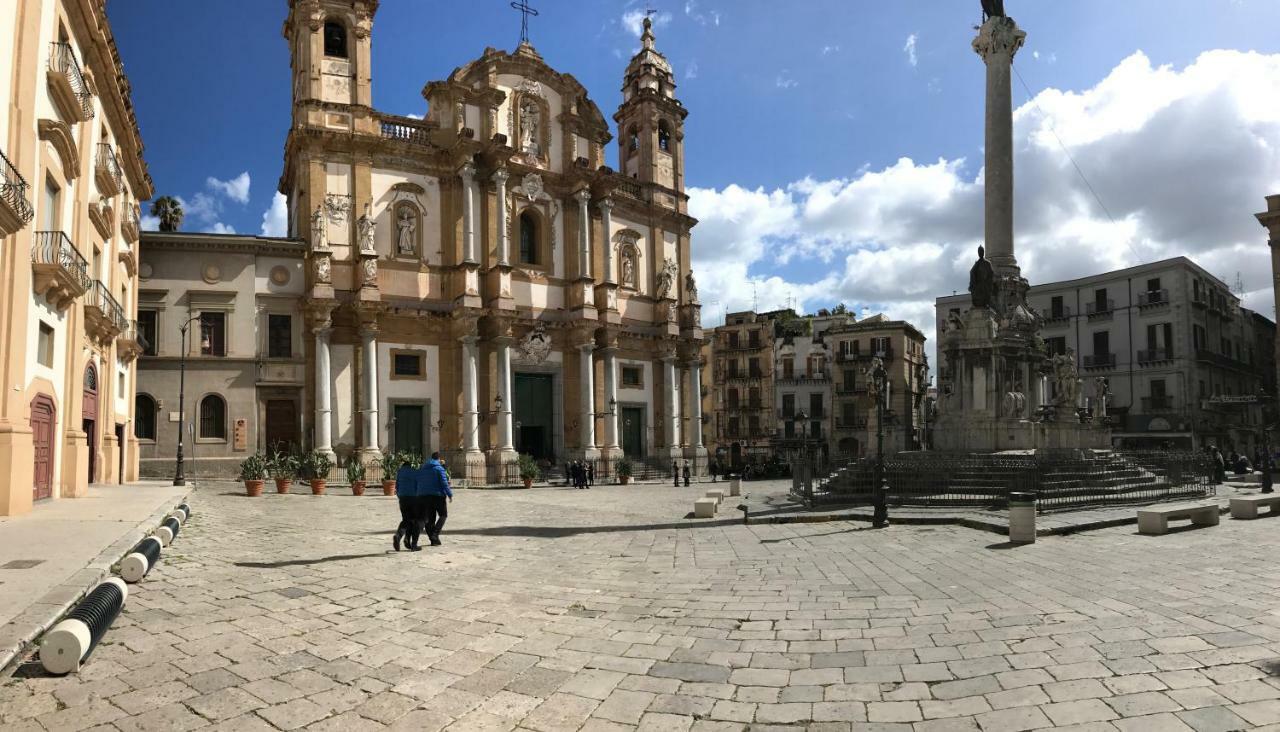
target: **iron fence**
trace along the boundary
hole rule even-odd
[[[1010,491],[1034,492],[1040,512],[1206,497],[1215,494],[1212,463],[1205,454],[1163,451],[1151,452],[1098,453],[1081,457],[1050,457],[1027,455],[962,455],[922,452],[884,456],[887,503],[900,506],[1006,508]],[[814,486],[811,496],[799,487],[793,487],[792,496],[810,506],[869,505],[872,499],[875,474],[875,458],[857,458],[841,463]]]

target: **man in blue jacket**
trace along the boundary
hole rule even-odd
[[[419,519],[421,504],[420,476],[416,466],[407,460],[396,472],[396,490],[401,517],[401,521],[393,539],[393,547],[398,553],[402,538],[408,551],[420,551],[418,544],[421,530]]]
[[[433,452],[430,458],[417,473],[420,499],[425,509],[425,530],[432,546],[441,546],[440,534],[447,518],[448,512],[447,503],[452,501],[452,493],[448,475],[438,452]]]

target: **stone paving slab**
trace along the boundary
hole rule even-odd
[[[1280,577],[1275,570],[1280,522],[1227,520],[1212,528],[1144,538],[1125,526],[1055,537],[1017,548],[962,527],[896,525],[878,532],[856,523],[752,524],[682,519],[694,490],[659,486],[457,492],[441,548],[395,554],[388,538],[399,517],[394,498],[304,495],[244,497],[231,486],[210,486],[191,497],[197,511],[163,562],[132,593],[126,610],[78,675],[0,678],[1,729],[399,730],[894,730],[1154,730],[1277,729],[1280,724]]]
[[[193,486],[175,487],[159,480],[125,485],[92,485],[84,497],[38,503],[28,515],[0,518],[0,564],[28,559],[39,563],[24,569],[7,569],[0,565],[0,670],[5,669],[25,652],[34,640],[110,573],[111,567],[145,536],[157,527],[166,514],[183,501]]]

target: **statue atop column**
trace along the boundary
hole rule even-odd
[[[1003,0],[981,0],[983,12],[983,18],[984,22],[990,18],[995,17],[1006,17],[1004,10],[1004,4]]]
[[[992,265],[985,257],[985,247],[980,245],[978,249],[978,258],[970,270],[969,290],[973,307],[982,308],[990,308],[995,295],[995,274]]]

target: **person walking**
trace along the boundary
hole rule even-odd
[[[448,504],[452,499],[453,495],[448,474],[440,459],[439,452],[433,452],[430,459],[417,471],[420,500],[423,507],[422,516],[423,525],[431,546],[441,546],[440,534],[448,516]]]
[[[593,460],[586,463],[587,467],[586,469],[587,473],[587,485],[588,489],[594,485],[595,477],[595,465]]]
[[[713,484],[717,481],[719,466],[718,459],[712,458],[709,464],[709,471]]]
[[[689,461],[686,460],[683,469],[683,480],[685,488],[690,486],[691,471]]]
[[[680,475],[679,466],[677,461],[673,459],[672,469],[673,481],[673,487],[680,487]]]
[[[418,544],[421,530],[420,519],[421,508],[419,482],[416,466],[407,460],[400,467],[396,474],[396,490],[401,519],[393,538],[393,548],[399,553],[402,540],[409,551],[419,551]]]
[[[1210,447],[1215,473],[1215,483],[1220,484],[1225,482],[1226,474],[1224,458],[1217,446]]]

